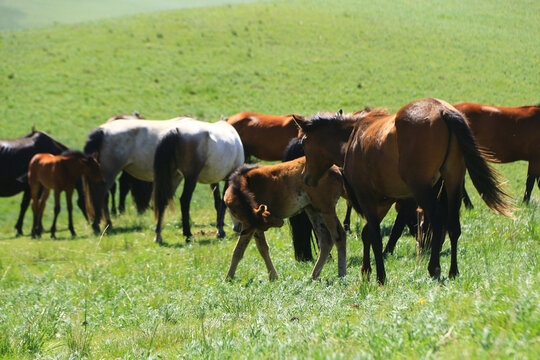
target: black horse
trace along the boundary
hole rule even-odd
[[[24,215],[29,205],[31,197],[27,179],[28,166],[31,159],[36,153],[49,153],[57,155],[69,149],[64,145],[57,141],[44,132],[33,130],[22,137],[13,139],[0,139],[0,197],[11,197],[23,191],[23,196],[20,208],[20,213],[15,228],[18,236],[23,234],[22,229],[24,219]],[[82,182],[78,181],[76,188],[79,195],[77,203],[86,218],[84,195],[82,186]]]

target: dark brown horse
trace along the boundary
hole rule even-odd
[[[69,226],[72,236],[76,236],[73,225],[72,216],[72,195],[76,184],[83,175],[94,181],[103,181],[99,164],[94,156],[88,156],[78,151],[67,151],[59,155],[55,155],[44,153],[36,154],[30,161],[28,172],[28,182],[31,192],[34,221],[32,231],[32,237],[40,237],[43,229],[42,224],[42,218],[47,199],[51,189],[54,190],[55,205],[54,210],[54,218],[51,230],[51,238],[55,238],[56,226],[57,217],[60,211],[60,198],[61,192],[65,191],[68,214]]]
[[[241,139],[244,149],[246,160],[252,155],[262,160],[271,161],[277,161],[282,159],[285,150],[290,140],[298,136],[298,129],[294,123],[293,115],[284,115],[282,116],[268,115],[246,112],[242,112],[226,118],[226,121],[236,129]],[[295,115],[296,119],[301,119],[301,116]]]
[[[312,272],[313,280],[318,277],[335,242],[338,250],[338,275],[343,277],[346,273],[346,235],[337,217],[335,210],[336,204],[343,191],[343,183],[341,175],[337,168],[333,167],[323,173],[316,187],[306,186],[301,178],[305,167],[305,156],[295,160],[268,166],[243,166],[230,176],[230,186],[225,194],[224,200],[232,216],[242,223],[242,231],[234,250],[229,270],[225,279],[232,278],[250,240],[254,236],[259,251],[265,262],[271,280],[277,278],[277,273],[270,258],[264,232],[271,227],[279,227],[283,225],[283,220],[305,209],[315,229],[321,250],[317,261]]]
[[[378,281],[384,284],[386,277],[383,259],[380,223],[394,202],[399,199],[414,198],[425,213],[433,232],[432,250],[428,268],[430,275],[435,278],[440,278],[440,249],[447,229],[451,242],[451,261],[449,276],[454,277],[458,274],[457,255],[457,242],[461,232],[459,217],[465,171],[468,170],[474,185],[489,208],[508,216],[511,207],[506,203],[506,195],[501,189],[494,172],[487,164],[482,152],[477,146],[465,119],[455,108],[441,100],[431,98],[415,101],[403,107],[395,114],[390,115],[383,111],[376,110],[343,116],[338,113],[333,116],[319,115],[304,123],[299,122],[303,135],[303,144],[307,159],[304,179],[307,184],[315,186],[324,172],[334,164],[343,167],[344,180],[348,195],[355,209],[367,219],[362,234],[364,253],[362,271],[368,275],[371,271],[369,248],[371,244],[375,257]],[[441,177],[444,182],[445,196],[439,200],[433,187]]]
[[[460,103],[453,106],[466,116],[474,137],[480,147],[485,148],[490,154],[495,162],[506,163],[521,160],[529,162],[525,191],[523,201],[528,203],[535,183],[540,187],[540,107],[536,106],[506,107],[469,103]]]
[[[65,145],[59,142],[44,132],[33,130],[31,132],[22,137],[13,139],[0,139],[0,197],[9,197],[17,194],[23,192],[19,215],[15,228],[18,236],[23,234],[22,229],[24,217],[26,211],[30,203],[31,197],[27,181],[28,165],[32,157],[38,153],[44,153],[59,154],[69,149]],[[84,192],[80,181],[76,186],[79,196],[77,203],[86,218]]]

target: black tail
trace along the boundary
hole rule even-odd
[[[479,148],[465,119],[461,113],[455,110],[446,110],[442,112],[442,116],[450,130],[456,137],[465,161],[466,166],[473,184],[489,208],[506,216],[511,216],[512,206],[507,202],[509,197],[502,189],[496,171],[487,164],[486,159],[489,155]]]
[[[95,153],[95,152],[99,153],[100,152],[104,137],[104,133],[102,129],[101,128],[97,128],[97,129],[92,130],[88,136],[84,146],[84,153],[89,154]]]
[[[140,214],[144,213],[149,207],[152,196],[153,183],[137,179],[129,174],[127,172],[123,171],[119,179],[120,187],[124,186],[128,186],[131,191],[132,197],[137,209],[137,212]]]
[[[313,260],[312,247],[314,233],[313,228],[308,216],[305,212],[302,212],[290,218],[289,219],[291,233],[295,255],[295,259],[298,261],[309,261]],[[296,159],[305,155],[300,138],[293,138],[289,143],[284,151],[283,160],[284,162]]]
[[[160,209],[164,209],[173,197],[177,187],[173,185],[173,180],[176,176],[176,148],[179,137],[179,133],[178,129],[174,129],[167,133],[158,144],[156,148],[154,159],[154,181],[153,188],[154,210],[156,220],[158,219]]]

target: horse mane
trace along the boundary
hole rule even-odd
[[[97,129],[92,130],[88,137],[86,141],[83,149],[84,153],[89,154],[100,151],[103,141],[104,137],[104,133],[103,129],[99,128],[95,128]]]
[[[372,109],[367,107],[363,110],[361,110],[351,113],[342,114],[341,112],[336,112],[338,113],[323,111],[325,112],[320,112],[306,120],[305,125],[307,129],[315,129],[322,126],[338,122],[346,124],[349,123],[355,123],[359,120],[368,119],[373,119],[388,115],[387,109],[382,108],[378,108]]]

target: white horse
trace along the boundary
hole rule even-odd
[[[175,119],[159,121],[151,120],[118,120],[104,124],[92,131],[89,135],[84,149],[86,153],[98,152],[103,175],[106,181],[102,184],[92,184],[90,191],[95,214],[93,224],[94,231],[99,232],[99,222],[101,218],[101,208],[105,209],[106,223],[111,224],[107,207],[102,207],[105,196],[119,172],[123,170],[138,179],[151,182],[155,180],[154,164],[158,168],[165,163],[166,155],[156,156],[156,150],[163,139],[170,138],[172,134],[188,133],[192,143],[197,143],[199,146],[191,146],[183,155],[187,163],[193,162],[194,169],[203,166],[195,178],[195,182],[211,183],[214,195],[215,205],[218,214],[217,219],[218,236],[224,236],[223,225],[224,209],[219,189],[219,181],[224,180],[230,173],[244,162],[243,148],[239,137],[234,128],[223,121],[215,123],[207,123],[187,117],[180,117]],[[187,177],[176,170],[175,179],[179,179],[174,188],[175,190],[183,176],[187,178],[182,197],[188,201],[187,207],[182,200],[182,211],[184,231],[185,236],[191,236],[189,225],[189,202],[196,184],[191,184],[192,174],[189,174],[189,187]],[[154,192],[160,191],[160,187],[154,186]],[[161,237],[156,236],[156,241],[161,243]],[[159,160],[154,163],[155,157]]]

